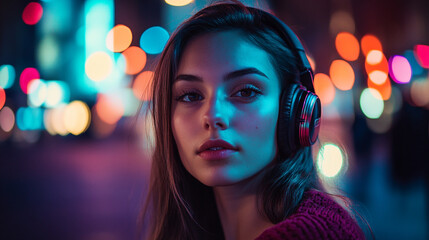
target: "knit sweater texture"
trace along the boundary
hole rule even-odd
[[[326,194],[313,190],[312,190],[305,193],[303,199],[294,214],[293,214],[285,220],[264,231],[256,240],[268,240],[291,239],[331,239],[335,240],[352,239],[365,239],[363,232],[348,212]]]

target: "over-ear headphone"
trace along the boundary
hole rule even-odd
[[[280,154],[283,156],[288,156],[300,148],[310,146],[316,142],[320,128],[321,110],[321,101],[315,93],[313,82],[313,72],[307,57],[303,46],[294,32],[288,26],[275,16],[262,10],[248,7],[260,13],[261,17],[271,23],[274,30],[280,35],[297,59],[297,63],[299,72],[299,84],[294,83],[287,86],[281,95],[280,102],[280,106],[277,130],[277,140]]]

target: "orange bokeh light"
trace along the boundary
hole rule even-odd
[[[119,24],[112,28],[109,32],[106,38],[106,45],[108,49],[114,52],[121,52],[128,48],[130,45],[132,41],[132,33],[129,27],[125,26],[126,25]]]
[[[350,64],[347,62],[343,60],[334,60],[331,64],[329,74],[330,72],[330,77],[334,85],[339,89],[344,91],[349,90],[353,87],[355,80],[355,76],[354,71]]]
[[[372,82],[378,85],[382,85],[386,81],[389,70],[388,62],[385,56],[381,51],[377,50],[372,50],[367,54],[365,62],[365,70],[369,77]]]
[[[154,73],[151,71],[144,71],[135,78],[134,82],[132,87],[133,93],[137,99],[139,99],[143,101],[147,101],[151,99],[152,97],[151,86],[153,79]]]
[[[374,83],[369,77],[367,81],[368,85],[368,88],[376,89],[381,95],[383,100],[388,100],[390,97],[392,93],[392,88],[389,77],[384,83],[380,84],[381,85]]]
[[[321,101],[322,105],[327,105],[331,103],[334,99],[335,95],[335,88],[331,81],[331,80],[328,75],[321,73],[317,73],[314,77],[314,86],[316,94],[318,95]]]
[[[6,99],[6,94],[3,88],[0,87],[0,110],[2,109],[5,103]]]
[[[116,97],[108,95],[100,94],[99,93],[96,105],[94,106],[97,114],[102,121],[109,124],[113,124],[117,123],[124,113],[124,107],[122,101]]]
[[[138,73],[143,69],[146,64],[147,58],[146,53],[139,47],[135,46],[131,46],[122,53],[126,61],[126,66],[125,73],[128,74],[133,75]]]
[[[364,55],[365,56],[372,50],[377,50],[382,51],[382,47],[381,43],[379,39],[373,35],[367,34],[361,40],[361,48]]]
[[[342,32],[337,35],[337,36],[335,40],[335,45],[338,52],[340,56],[344,59],[348,61],[354,61],[358,59],[359,53],[359,43],[356,37],[350,33],[346,32]]]

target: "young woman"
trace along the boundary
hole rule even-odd
[[[155,139],[149,194],[144,212],[145,226],[144,234],[147,239],[362,239],[363,233],[350,215],[326,194],[322,192],[314,166],[310,146],[316,141],[320,117],[320,102],[314,92],[312,84],[312,73],[303,49],[298,40],[286,26],[269,13],[234,2],[215,4],[201,10],[181,25],[168,42],[155,69],[151,113],[154,121]]]

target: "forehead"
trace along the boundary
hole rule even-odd
[[[254,67],[268,75],[275,74],[269,54],[266,51],[252,43],[246,37],[244,32],[237,30],[230,30],[226,31],[206,33],[195,37],[188,42],[179,61],[178,74],[185,73],[199,74],[208,73],[223,73],[233,71],[239,68]]]

